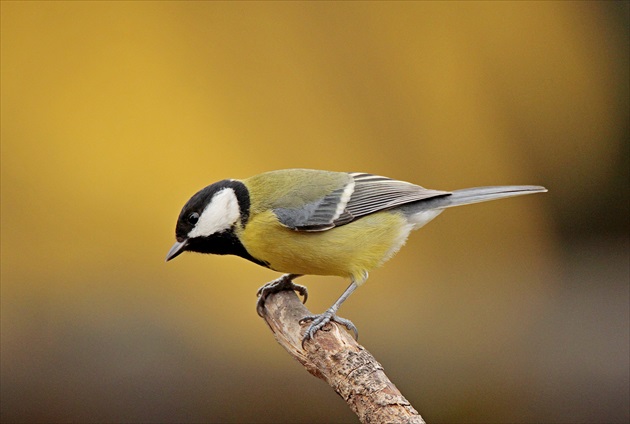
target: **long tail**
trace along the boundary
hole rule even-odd
[[[431,220],[446,208],[482,202],[504,198],[536,193],[545,192],[548,190],[541,186],[493,186],[491,187],[480,187],[457,190],[445,195],[442,195],[408,204],[400,208],[413,222],[422,225]]]
[[[439,208],[445,208],[488,201],[498,199],[542,192],[547,192],[547,188],[540,186],[493,186],[489,187],[480,187],[457,190],[453,191],[451,195],[440,198],[440,205],[433,206]]]

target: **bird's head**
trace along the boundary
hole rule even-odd
[[[242,182],[235,180],[223,180],[204,188],[191,197],[181,210],[176,226],[176,242],[165,257],[167,262],[185,251],[219,254],[234,254],[234,249],[239,243],[234,231],[235,227],[239,222],[244,225],[247,220],[249,212],[249,196],[247,188]]]

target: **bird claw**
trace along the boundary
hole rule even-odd
[[[330,322],[334,322],[344,326],[349,330],[353,332],[355,340],[358,340],[358,331],[355,325],[350,320],[339,317],[332,311],[329,310],[321,314],[306,316],[300,320],[300,324],[312,321],[311,325],[306,330],[302,343],[303,348],[306,341],[313,339],[315,334],[327,324]]]
[[[266,284],[259,288],[257,292],[258,299],[256,308],[259,316],[263,317],[265,301],[269,295],[286,290],[292,290],[298,292],[303,298],[303,303],[305,303],[308,297],[308,291],[306,287],[301,285],[295,284],[291,279],[298,277],[295,275],[287,274]]]

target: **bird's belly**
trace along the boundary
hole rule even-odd
[[[240,234],[241,242],[252,256],[269,264],[270,268],[282,272],[300,274],[333,275],[353,278],[359,282],[365,273],[380,265],[394,254],[404,243],[412,227],[400,213],[389,211],[369,215],[346,225],[319,232],[304,232],[292,230],[281,225],[272,212],[266,212],[251,218],[245,231]]]

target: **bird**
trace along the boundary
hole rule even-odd
[[[176,241],[166,256],[167,263],[185,251],[222,255],[235,255],[284,275],[264,285],[258,290],[257,313],[263,317],[265,302],[269,295],[285,290],[293,290],[299,293],[305,303],[308,296],[307,288],[292,281],[304,275],[338,276],[349,279],[351,284],[325,313],[304,316],[299,323],[310,323],[303,337],[302,345],[313,338],[327,323],[334,322],[344,326],[358,338],[358,330],[350,320],[338,316],[337,311],[353,292],[367,280],[370,271],[380,266],[398,252],[412,231],[420,228],[450,207],[548,191],[545,187],[533,185],[518,185],[479,187],[450,191],[432,190],[407,182],[368,173],[352,173],[305,169],[285,169],[265,172],[245,179],[224,179],[201,189],[186,202],[178,217],[175,231]]]

